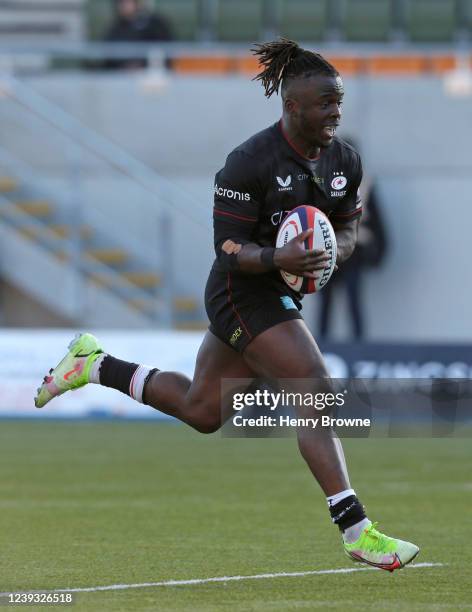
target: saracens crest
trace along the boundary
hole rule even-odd
[[[331,182],[331,188],[335,191],[331,191],[331,197],[343,197],[346,193],[345,188],[347,184],[347,180],[342,171],[340,172],[333,172],[334,176]]]

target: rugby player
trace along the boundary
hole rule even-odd
[[[220,379],[252,378],[328,380],[329,376],[320,351],[301,316],[300,296],[289,289],[279,274],[280,268],[296,275],[315,277],[325,266],[327,256],[321,251],[306,251],[303,244],[311,229],[279,248],[274,248],[277,229],[286,213],[301,204],[313,204],[329,216],[336,233],[338,249],[337,264],[342,264],[354,251],[361,208],[358,191],[362,176],[360,156],[352,147],[334,135],[341,119],[341,107],[344,93],[343,82],[337,70],[320,55],[301,48],[293,41],[282,39],[254,47],[263,71],[256,78],[261,81],[267,97],[281,90],[282,114],[280,121],[256,134],[229,154],[224,167],[216,174],[214,201],[214,244],[216,256],[206,287],[205,302],[210,324],[198,353],[193,381],[181,374],[124,361],[107,354],[93,335],[85,333],[73,340],[65,357],[45,378],[34,401],[39,409],[56,396],[89,383],[95,383],[116,389],[141,402],[179,419],[202,433],[212,433],[219,429],[226,416],[221,410]],[[340,440],[326,428],[297,431],[300,452],[326,496],[332,520],[340,529],[345,552],[353,559],[390,571],[403,567],[419,553],[417,545],[381,534],[368,518],[350,483]]]

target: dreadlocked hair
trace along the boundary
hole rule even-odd
[[[265,90],[265,96],[269,98],[274,93],[278,93],[281,83],[288,78],[311,76],[317,74],[324,74],[330,76],[337,76],[338,72],[332,65],[319,54],[303,49],[295,42],[286,38],[280,38],[279,40],[255,45],[251,50],[255,56],[258,56],[259,62],[264,68],[253,80],[260,80]]]

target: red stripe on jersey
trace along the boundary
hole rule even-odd
[[[213,212],[220,215],[227,216],[241,220],[246,221],[251,221],[249,222],[257,221],[257,218],[240,215],[238,215],[224,211],[215,208],[214,207]]]

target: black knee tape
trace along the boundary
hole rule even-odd
[[[332,520],[339,528],[342,532],[364,519],[366,516],[364,508],[355,495],[351,495],[329,508]]]

